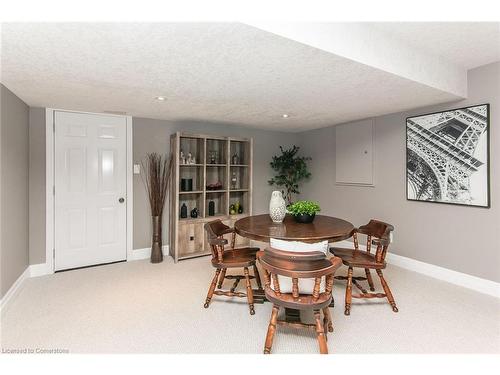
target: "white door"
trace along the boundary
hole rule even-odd
[[[55,111],[55,271],[60,270],[124,260],[126,259],[126,117]]]

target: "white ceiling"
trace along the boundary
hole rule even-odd
[[[398,38],[418,48],[440,56],[466,69],[470,69],[493,62],[500,61],[500,23],[490,22],[479,23],[475,22],[448,23],[444,22],[396,22],[392,23],[367,23],[372,27]]]
[[[173,120],[189,120],[219,122],[286,131],[297,131],[322,127],[358,119],[459,99],[459,95],[413,79],[273,34],[248,25],[235,23],[158,23],[42,24],[2,24],[2,83],[31,106],[49,107],[99,112],[120,110],[133,116]],[[432,54],[437,47],[445,54],[445,47],[454,52],[446,57],[464,68],[499,58],[486,49],[485,42],[475,35],[483,37],[486,29],[468,27],[467,43],[442,31],[437,36],[424,31],[423,36],[432,47],[425,50]],[[409,37],[418,31],[412,26],[411,32],[402,27],[398,37],[421,49],[420,42]],[[372,29],[394,34],[395,25],[378,25]],[[469,49],[477,45],[470,40],[483,43],[479,51],[474,47],[475,58],[467,57]],[[161,94],[168,99],[159,103],[153,99]],[[498,54],[499,44],[488,47]],[[284,113],[291,115],[286,120],[280,116]]]

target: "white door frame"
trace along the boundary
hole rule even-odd
[[[55,173],[54,169],[55,164],[54,111],[62,111],[66,112],[94,114],[109,116],[122,117],[126,119],[126,223],[126,245],[127,261],[132,260],[133,244],[133,145],[132,116],[117,115],[105,113],[98,113],[50,108],[46,108],[45,114],[46,116],[46,247],[45,274],[50,274],[54,273],[55,222],[55,201],[54,197]]]

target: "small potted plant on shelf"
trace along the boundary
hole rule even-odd
[[[295,221],[299,223],[310,223],[314,220],[316,213],[320,211],[320,207],[317,202],[309,201],[298,201],[288,206],[287,210],[290,214],[294,216]]]

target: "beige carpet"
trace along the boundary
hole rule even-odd
[[[203,304],[208,286],[213,274],[208,257],[203,257],[174,264],[170,258],[160,265],[153,265],[143,260],[71,271],[27,280],[20,292],[2,313],[1,340],[3,349],[66,349],[73,353],[261,353],[271,310],[270,303],[256,305],[256,315],[250,316],[244,299],[229,300],[223,297],[215,297],[209,309],[204,309]],[[336,308],[332,309],[335,331],[329,335],[328,345],[331,353],[500,353],[500,300],[389,265],[386,275],[399,308],[399,313],[393,313],[388,304],[378,301],[354,301],[351,316],[343,316],[344,285],[338,282],[335,287]],[[273,347],[273,353],[318,353],[317,344],[313,332],[279,327]]]

